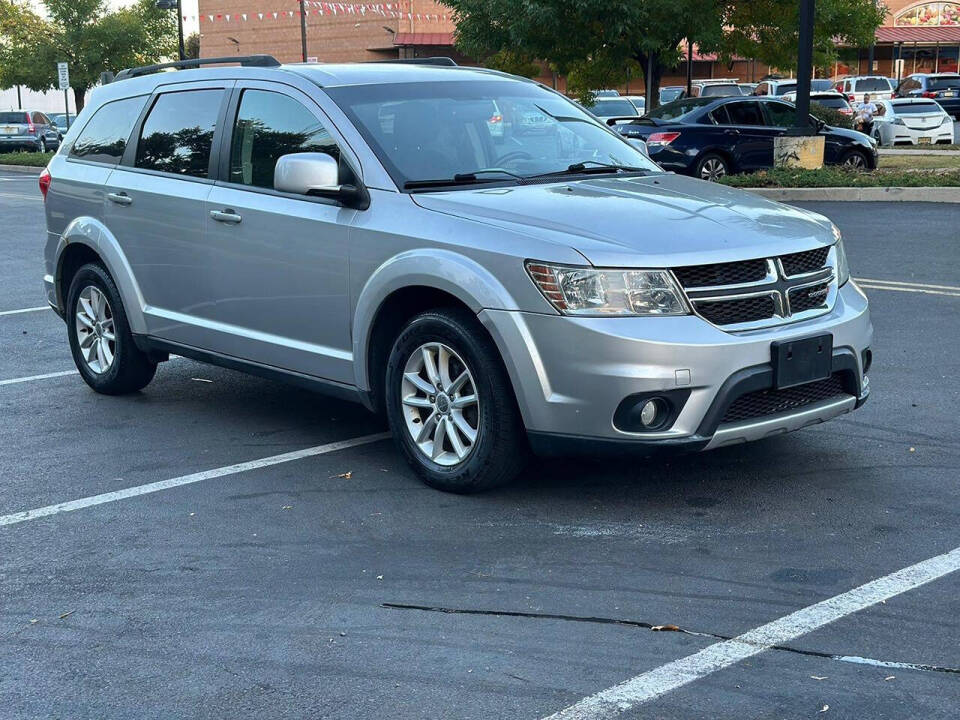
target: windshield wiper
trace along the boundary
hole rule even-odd
[[[523,179],[523,176],[501,168],[486,168],[464,173],[457,173],[451,178],[443,179],[419,180],[404,182],[403,189],[419,189],[457,185],[498,182],[504,178],[480,178],[479,175],[493,173],[497,173],[518,180]]]
[[[565,170],[551,172],[530,176],[536,178],[570,175],[597,174],[625,172],[636,172],[647,173],[651,171],[646,168],[613,164],[609,164],[591,160],[587,160],[569,165]],[[588,163],[594,167],[587,167]]]

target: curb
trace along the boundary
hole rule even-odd
[[[960,156],[960,150],[932,150],[910,149],[902,149],[884,148],[880,147],[878,151],[880,155],[897,156],[932,156],[951,157]]]
[[[834,201],[857,202],[917,202],[940,203],[960,203],[960,187],[825,187],[823,188],[741,188],[747,191],[769,199],[780,201]]]
[[[42,167],[25,166],[17,165],[8,165],[0,164],[0,170],[19,173],[39,175],[44,168]]]

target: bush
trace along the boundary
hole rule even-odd
[[[853,120],[852,116],[848,116],[841,113],[835,109],[827,107],[813,101],[810,102],[810,113],[830,126],[853,129]]]
[[[829,166],[816,170],[811,170],[788,168],[779,168],[748,174],[731,175],[721,178],[720,182],[727,185],[743,188],[762,188],[870,187],[960,187],[960,170],[941,171],[881,170],[870,172],[848,169],[837,166]]]
[[[0,153],[0,165],[11,165],[37,167],[45,167],[54,155],[54,152],[43,153],[35,152],[12,152],[8,153]]]

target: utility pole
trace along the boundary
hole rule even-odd
[[[687,56],[686,79],[686,92],[688,98],[692,95],[692,78],[693,56],[693,42],[691,38],[687,38]]]
[[[179,58],[181,61],[185,59],[185,46],[183,25],[182,0],[156,0],[155,5],[158,9],[167,10],[176,10],[177,14]]]
[[[795,123],[791,133],[795,135],[808,135],[812,133],[809,117],[811,76],[812,72],[813,39],[815,0],[800,0],[799,17],[799,34],[796,111]]]
[[[302,51],[302,62],[306,63],[308,58],[307,41],[307,30],[306,15],[305,0],[299,0],[300,10],[301,49]]]

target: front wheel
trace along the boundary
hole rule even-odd
[[[866,156],[861,151],[854,150],[846,154],[842,161],[842,166],[849,169],[858,170],[866,170],[869,166]]]
[[[715,153],[707,153],[697,162],[695,174],[699,179],[716,182],[730,173],[729,165],[725,158]]]
[[[523,468],[527,455],[525,434],[510,382],[494,345],[474,316],[458,309],[440,309],[420,314],[407,323],[394,344],[386,370],[386,400],[388,419],[398,447],[410,465],[425,483],[440,490],[458,493],[477,492],[510,482]]]

